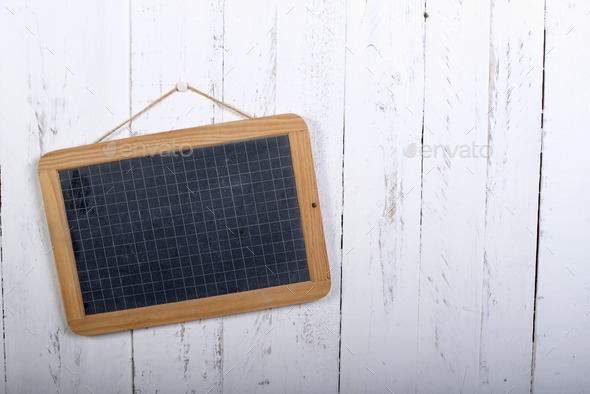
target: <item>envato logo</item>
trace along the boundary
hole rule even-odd
[[[179,156],[186,157],[192,155],[191,145],[185,143],[181,144],[174,143],[176,142],[156,144],[134,143],[127,143],[119,144],[113,141],[105,145],[103,149],[103,154],[107,157],[111,157],[118,156],[124,158],[144,156],[150,156],[158,154],[164,156],[178,157]]]
[[[422,157],[427,158],[435,158],[445,156],[452,158],[458,157],[461,158],[488,158],[491,156],[492,152],[491,146],[487,145],[478,145],[474,142],[470,145],[465,144],[463,145],[456,145],[452,146],[446,145],[430,145],[426,144],[422,146]],[[418,153],[418,148],[416,143],[410,143],[403,151],[404,156],[408,158],[414,158]]]

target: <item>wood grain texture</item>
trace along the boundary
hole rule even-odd
[[[184,322],[196,319],[204,319],[238,313],[248,312],[266,308],[277,307],[315,300],[326,295],[330,288],[330,281],[303,282],[282,286],[255,290],[200,299],[190,300],[172,303],[86,316],[84,318],[70,321],[70,326],[73,331],[82,335],[93,335],[157,325]]]
[[[590,221],[589,196],[590,162],[588,158],[588,124],[590,81],[588,70],[590,54],[585,48],[590,37],[590,4],[586,2],[570,2],[550,0],[546,4],[545,84],[544,105],[544,127],[538,256],[538,274],[535,331],[535,363],[533,389],[535,393],[549,393],[558,391],[572,393],[587,393],[590,386],[590,340],[590,266],[587,261],[590,251],[587,228]]]
[[[184,81],[215,97],[220,98],[223,78],[223,1],[194,2],[190,1],[167,1],[152,0],[131,4],[131,106],[135,114],[180,81]],[[206,321],[194,321],[162,327],[137,330],[133,332],[134,386],[137,393],[164,392],[206,392],[212,388],[210,394],[221,393],[223,376],[221,356],[223,330],[221,318],[213,318]],[[222,108],[189,91],[182,93],[176,93],[135,121],[130,128],[136,134],[220,123]]]
[[[487,125],[490,36],[490,7],[478,3],[448,1],[427,3],[426,12],[430,15],[426,22],[425,57],[425,102],[423,144],[422,218],[418,334],[416,381],[418,392],[477,392],[479,385],[479,359],[482,319],[482,277],[483,273],[487,159],[479,154],[479,149],[488,143]]]
[[[19,124],[17,120],[13,118],[9,119],[5,117],[5,113],[4,108],[8,108],[9,99],[6,95],[0,94],[0,282],[2,286],[2,290],[0,293],[0,300],[2,307],[2,333],[3,339],[0,344],[0,355],[4,356],[4,361],[0,365],[0,391],[6,392],[6,378],[5,339],[5,321],[6,317],[4,313],[5,309],[4,296],[4,286],[3,282],[4,274],[4,267],[8,264],[2,252],[3,241],[2,232],[2,199],[3,193],[2,184],[5,175],[2,174],[2,167],[6,159],[4,154],[5,148],[1,148],[7,145],[6,141],[6,137],[1,130],[5,130],[11,125]],[[13,68],[0,59],[0,84],[4,85],[7,81],[7,72]],[[6,34],[13,25],[6,18],[10,15],[0,14],[0,34]],[[11,45],[4,42],[0,42],[0,50],[5,51],[14,48],[14,44]]]
[[[309,133],[307,129],[289,133],[289,140],[291,148],[293,167],[296,183],[297,196],[299,203],[299,208],[302,219],[302,225],[311,282],[330,281],[330,269],[328,261],[321,212],[313,161]]]
[[[491,8],[488,125],[487,171],[483,273],[482,280],[482,321],[479,363],[479,392],[530,393],[532,358],[532,339],[535,278],[539,172],[540,168],[544,17],[543,6],[540,2],[516,2],[494,0]]]
[[[43,153],[53,149],[78,145],[92,140],[92,132],[107,129],[118,116],[126,116],[129,100],[126,87],[128,83],[128,4],[77,4],[58,1],[54,2],[2,3],[0,28],[5,39],[0,40],[1,53],[11,54],[0,59],[2,93],[0,106],[2,174],[2,236],[6,377],[6,391],[16,393],[69,392],[131,392],[131,345],[129,333],[105,336],[102,340],[88,340],[75,335],[67,327],[62,310],[58,284],[35,165]]]
[[[522,0],[396,2],[327,0],[240,2],[233,0],[200,2],[155,0],[108,5],[56,2],[44,4],[36,1],[5,1],[0,8],[0,133],[2,264],[6,374],[0,370],[0,392],[83,392],[105,387],[108,392],[338,392],[493,392],[528,393],[532,372],[533,392],[587,392],[589,357],[587,241],[583,238],[588,220],[586,180],[590,170],[584,153],[588,105],[588,3],[583,0],[546,0],[544,131],[538,245],[534,210],[538,200],[538,155],[543,1]],[[89,143],[182,80],[255,116],[292,112],[302,114],[309,125],[333,287],[327,297],[313,304],[133,331],[133,354],[128,333],[80,339],[66,330],[58,288],[43,211],[35,166],[42,152]],[[121,137],[240,119],[190,92],[177,93],[113,136]],[[533,347],[531,340],[533,250],[538,247],[538,276]],[[490,158],[459,157],[461,145],[490,145]],[[343,120],[346,124],[346,150],[343,161]],[[338,344],[342,301],[342,347]]]
[[[420,231],[421,147],[424,81],[424,5],[410,0],[397,3],[386,1],[372,2],[350,1],[348,5],[346,56],[347,62],[345,129],[343,273],[342,304],[341,388],[343,393],[374,392],[416,392],[416,357]]]
[[[277,1],[265,0],[251,3],[249,7],[242,7],[239,1],[225,0],[224,5],[224,73],[222,97],[224,101],[256,117],[275,114],[275,109],[277,61],[276,57],[277,27]],[[222,358],[224,375],[223,392],[227,393],[284,391],[284,381],[287,376],[284,372],[284,360],[290,361],[290,357],[283,357],[278,353],[280,348],[273,337],[274,331],[281,331],[285,329],[282,325],[275,327],[284,311],[274,309],[239,316],[229,316],[223,319],[223,351]],[[293,329],[287,329],[279,340],[284,341],[293,335]],[[224,112],[223,116],[224,120],[236,119],[234,113]],[[239,22],[241,20],[249,20],[248,27]],[[296,367],[292,372],[296,376],[299,372]],[[278,364],[279,368],[275,369],[274,364]],[[282,372],[279,376],[275,370]]]
[[[72,327],[72,322],[83,319],[84,311],[79,279],[76,267],[69,226],[66,215],[62,189],[60,183],[58,171],[54,170],[40,172],[39,177],[46,214],[46,220],[49,231],[60,289],[64,312],[70,328]]]
[[[272,366],[275,375],[283,380],[285,391],[316,392],[337,392],[339,384],[339,359],[340,291],[342,187],[345,49],[345,2],[341,0],[315,1],[296,3],[280,1],[277,11],[277,69],[276,102],[277,112],[292,111],[302,112],[309,128],[322,215],[333,287],[327,297],[306,307],[300,307],[281,317],[281,324],[270,333],[278,357],[283,352],[291,355],[284,366]],[[313,362],[303,362],[310,353],[313,357]],[[281,329],[287,331],[288,326],[289,336],[283,337]]]
[[[234,316],[224,318],[224,392],[309,392],[337,392],[338,386],[339,268],[342,144],[343,42],[344,17],[342,13],[342,3],[338,1],[293,3],[264,1],[246,9],[236,1],[226,1],[225,60],[224,100],[256,116],[278,112],[300,111],[309,125],[329,260],[332,270],[332,289],[326,298],[311,304],[270,310],[242,317]],[[247,30],[240,24],[231,21],[246,20],[252,22]]]
[[[210,125],[157,133],[136,137],[125,138],[114,141],[97,143],[64,149],[60,149],[46,153],[40,160],[38,166],[39,172],[52,171],[57,171],[127,159],[137,157],[168,153],[191,148],[202,147],[252,139],[269,137],[291,133],[307,132],[307,127],[302,118],[294,114],[283,114],[273,116],[242,121],[227,122],[222,125]],[[306,147],[310,143],[305,139],[296,139],[301,142],[297,149],[305,149],[305,160],[311,159]]]

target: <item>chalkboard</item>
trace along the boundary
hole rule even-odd
[[[70,328],[79,334],[88,335],[217,316],[310,301],[323,297],[330,290],[330,278],[308,130],[303,120],[296,115],[288,114],[130,138],[50,152],[39,161],[39,175],[65,313]]]
[[[284,135],[166,153],[59,171],[85,313],[92,314],[135,308],[308,281],[309,275],[288,136]]]

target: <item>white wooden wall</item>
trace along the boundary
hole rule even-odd
[[[86,2],[0,1],[0,147],[2,328],[0,386],[8,393],[249,393],[253,392],[350,393],[590,393],[590,282],[588,118],[590,111],[590,0],[497,0],[477,1],[355,0],[259,1],[246,4],[237,0],[203,1]],[[76,337],[65,323],[36,171],[39,156],[51,150],[89,143],[173,87],[182,80],[256,116],[295,112],[306,118],[311,135],[333,285],[328,297],[310,304],[93,337]],[[193,93],[176,94],[118,133],[114,138],[238,119]]]

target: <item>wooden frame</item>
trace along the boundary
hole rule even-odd
[[[293,114],[274,116],[186,129],[106,142],[49,152],[40,159],[38,167],[39,176],[66,318],[72,331],[81,335],[92,335],[232,314],[312,301],[325,296],[330,290],[331,282],[308,129],[302,118]],[[58,171],[131,158],[186,149],[268,137],[288,134],[290,145],[310,276],[311,281],[179,302],[90,315],[85,316],[71,238],[69,234],[65,209]]]

